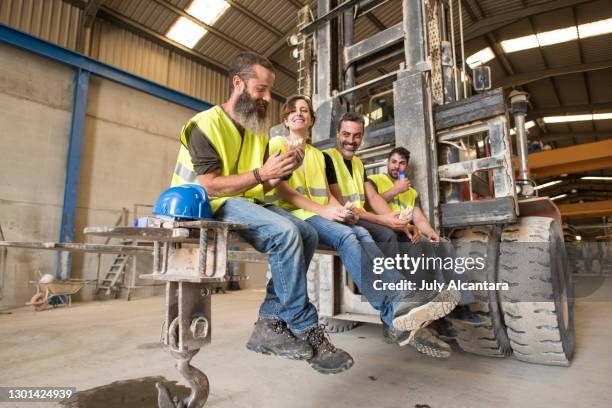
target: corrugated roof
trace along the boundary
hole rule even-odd
[[[227,65],[235,55],[246,48],[269,56],[273,61],[284,68],[277,71],[276,92],[291,95],[297,87],[295,76],[287,73],[296,71],[295,61],[289,56],[290,48],[279,42],[283,34],[294,31],[300,3],[310,5],[315,13],[317,0],[268,1],[254,0],[230,0],[241,8],[232,7],[213,25],[220,35],[209,32],[193,49],[203,55]],[[534,108],[580,105],[612,101],[612,68],[589,72],[563,75],[531,82],[522,87],[531,94],[531,101]],[[503,55],[516,75],[547,69],[612,60],[612,33]],[[491,41],[500,41],[612,17],[612,5],[610,0],[596,0],[519,20],[491,32],[491,37],[480,36],[465,43],[466,56],[491,45]],[[34,27],[24,27],[28,31],[66,46],[75,47],[75,28],[81,11],[58,0],[52,0],[53,13],[60,13],[64,18],[48,20],[41,12],[40,2],[17,0],[3,0],[4,19],[14,26],[23,27],[31,23]],[[94,44],[93,52],[101,59],[111,61],[151,79],[157,80],[168,74],[168,67],[162,64],[164,49],[152,47],[123,32],[110,30],[93,37],[123,44]],[[163,2],[184,10],[192,0],[107,0],[102,5],[163,35],[180,15],[158,3]],[[462,14],[464,28],[468,29],[482,18],[509,14],[528,7],[551,2],[551,0],[462,0],[464,7]],[[360,18],[355,24],[355,42],[379,32],[380,24],[388,28],[402,20],[402,1],[392,0],[376,8],[369,18]],[[182,89],[189,86],[199,88],[196,69],[183,62],[170,64],[174,77],[167,79]],[[508,77],[508,71],[499,56],[486,64],[492,68],[493,86]],[[359,77],[357,81],[362,82],[398,68],[398,63],[391,63],[381,69]],[[225,90],[210,92],[185,89],[190,93],[205,95],[214,102],[223,97]],[[612,120],[588,124],[597,132],[609,130]],[[586,123],[576,125],[553,125],[558,132],[585,128]],[[457,41],[459,24],[457,1],[453,1],[455,12],[454,23]],[[207,70],[203,75],[217,85],[220,80]],[[191,78],[182,85],[178,76],[184,74]],[[146,49],[143,59],[137,61],[140,48]],[[61,26],[51,27],[57,21],[62,21]],[[544,128],[553,129],[550,124]],[[258,19],[267,23],[261,24]]]

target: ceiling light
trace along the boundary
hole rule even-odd
[[[593,114],[583,114],[581,115],[575,115],[553,116],[549,116],[543,118],[544,123],[562,123],[567,122],[584,121],[588,121],[593,119]]]
[[[568,194],[562,194],[551,198],[551,200],[555,201],[556,200],[566,197],[567,197]]]
[[[612,177],[602,176],[584,176],[586,177],[581,177],[582,180],[599,180],[612,181]]]
[[[578,39],[578,31],[575,25],[570,27],[539,33],[537,35],[537,39],[540,46],[545,46],[574,40]]]
[[[468,66],[472,69],[489,61],[495,58],[495,56],[491,48],[487,47],[473,54],[466,58],[466,62]]]
[[[288,39],[288,41],[289,45],[293,46],[298,45],[299,42],[299,38],[297,34],[292,34]]]
[[[206,34],[207,30],[195,23],[184,17],[179,17],[171,27],[166,34],[167,37],[189,48],[193,48],[202,37]]]
[[[612,113],[600,113],[598,114],[584,114],[574,115],[552,116],[544,117],[543,120],[546,123],[560,123],[582,121],[599,120],[603,120],[612,119]]]
[[[576,235],[575,238],[576,241],[581,241],[582,239],[583,238],[579,235]]]
[[[554,181],[549,182],[536,186],[535,189],[538,190],[543,189],[558,184],[562,182],[562,180],[556,180]]]
[[[536,35],[530,35],[522,37],[502,41],[500,43],[505,53],[510,53],[523,50],[539,47],[539,43]]]
[[[223,0],[195,0],[184,10],[188,13],[199,20],[209,25],[213,25],[230,6],[228,3]]]
[[[545,46],[596,36],[612,33],[612,18],[596,21],[575,26],[571,26],[511,39],[505,40],[500,43],[505,53],[509,53]]]
[[[582,24],[578,26],[578,30],[580,38],[585,38],[611,33],[612,31],[612,18],[608,18],[608,19]]]

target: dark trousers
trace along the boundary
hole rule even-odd
[[[425,238],[421,238],[420,242],[413,244],[404,232],[396,231],[384,226],[363,220],[359,220],[357,224],[368,230],[373,239],[386,257],[392,258],[399,254],[407,254],[411,257],[439,257],[444,259],[448,257],[455,257],[455,253],[454,248],[450,242],[442,243],[438,245],[434,245]],[[467,277],[465,273],[460,274],[450,270],[437,268],[431,269],[432,268],[413,272],[409,277],[404,273],[408,279],[415,280],[423,279],[429,281],[435,280],[439,282],[448,282],[451,280],[457,280],[461,282],[467,282]],[[463,305],[475,302],[472,291],[460,290],[461,295],[460,304]]]

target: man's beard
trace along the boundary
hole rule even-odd
[[[250,130],[257,135],[263,134],[267,134],[270,127],[270,121],[267,115],[268,102],[262,99],[255,99],[251,98],[246,88],[239,96],[234,107],[237,122],[243,127]]]

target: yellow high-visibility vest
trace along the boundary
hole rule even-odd
[[[336,174],[337,180],[342,196],[344,203],[350,201],[358,208],[363,209],[365,205],[365,196],[364,177],[365,171],[362,161],[354,155],[351,161],[352,165],[352,175],[350,174],[342,156],[336,148],[332,148],[323,151],[329,155],[333,162]]]
[[[327,186],[325,174],[325,162],[322,152],[310,144],[305,144],[305,155],[302,165],[295,170],[288,181],[288,184],[299,193],[312,201],[324,206],[328,205],[329,199],[327,192]],[[291,204],[281,200],[277,195],[276,188],[266,194],[266,203],[271,203],[288,210],[295,216],[303,220],[312,217],[315,213],[296,207]],[[287,138],[282,136],[278,136],[271,139],[269,147],[271,156],[279,151],[284,152],[286,148]]]
[[[191,157],[188,148],[189,140],[193,128],[197,126],[210,139],[221,159],[221,176],[228,176],[248,172],[263,165],[265,152],[269,139],[268,135],[257,135],[246,128],[242,137],[231,120],[219,105],[194,116],[183,128],[181,135],[181,145],[172,179],[171,186],[175,186],[188,183],[197,183],[197,177],[194,172]],[[230,197],[244,197],[250,201],[264,203],[264,187],[260,184],[242,193],[233,196],[211,197],[211,205],[213,213]]]
[[[389,203],[390,208],[394,211],[400,211],[408,207],[414,207],[418,193],[414,188],[410,187],[408,190],[394,197]],[[376,174],[368,176],[368,179],[374,182],[377,188],[378,193],[381,194],[392,188],[394,184],[393,180],[386,174]]]

